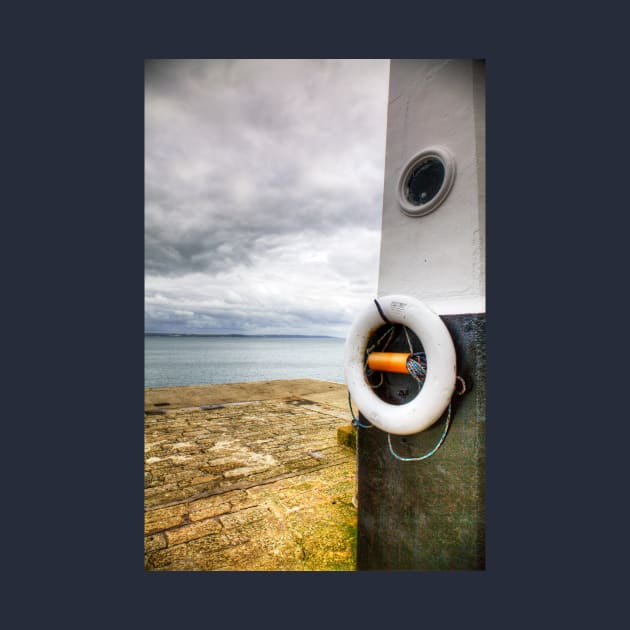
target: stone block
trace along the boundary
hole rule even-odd
[[[182,524],[185,520],[188,509],[185,504],[181,504],[170,507],[146,511],[145,514],[144,530],[146,534],[162,531]]]
[[[146,553],[166,548],[167,544],[166,538],[162,532],[158,532],[160,533],[145,536],[144,543],[144,549]]]
[[[346,425],[337,428],[337,441],[339,445],[349,448],[356,452],[356,429],[351,425]]]
[[[222,529],[221,524],[216,520],[211,518],[202,521],[196,522],[167,531],[165,535],[169,546],[173,546],[183,543],[215,533]]]

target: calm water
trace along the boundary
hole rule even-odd
[[[312,378],[344,383],[343,368],[344,339],[280,338],[224,338],[202,337],[163,337],[145,336],[145,387],[157,387],[304,378]]]

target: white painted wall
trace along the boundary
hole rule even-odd
[[[380,255],[378,295],[395,293],[408,294],[420,299],[439,314],[485,313],[485,72],[483,62],[468,60],[391,60],[381,247]],[[409,159],[423,149],[435,145],[443,146],[451,152],[456,164],[455,181],[449,195],[435,211],[423,217],[410,217],[401,212],[396,192],[399,178]]]

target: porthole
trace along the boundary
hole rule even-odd
[[[403,170],[398,185],[398,198],[402,211],[409,216],[423,216],[433,211],[444,201],[452,186],[455,174],[455,166],[453,158],[445,148],[433,147],[416,154],[409,162]]]

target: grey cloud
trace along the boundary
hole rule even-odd
[[[284,234],[312,229],[328,233],[348,223],[377,226],[382,172],[382,147],[375,145],[372,121],[379,106],[383,115],[387,95],[374,93],[370,102],[356,102],[365,90],[354,74],[364,70],[359,62],[343,66],[320,61],[290,62],[247,62],[163,61],[149,63],[147,72],[146,185],[147,221],[146,270],[174,274],[206,268],[211,271],[225,262],[206,255],[227,240],[234,241],[239,257],[247,261],[252,239],[269,234]],[[359,172],[368,164],[367,174]]]
[[[184,333],[198,333],[210,331],[217,334],[269,334],[280,331],[286,334],[326,334],[332,336],[342,336],[348,322],[338,314],[324,311],[294,311],[288,312],[274,311],[272,315],[267,309],[248,311],[230,310],[207,313],[158,308],[149,310],[145,319],[146,330],[154,332],[167,332],[176,331]]]
[[[244,276],[258,265],[269,264],[276,244],[300,243],[304,251],[337,241],[337,234],[350,228],[377,231],[380,227],[387,97],[387,65],[385,61],[267,60],[168,60],[147,62],[145,68],[145,269],[148,277],[176,279],[199,273],[213,279],[238,267]],[[192,326],[263,326],[250,311],[239,324],[213,313],[205,315],[180,308],[174,302],[168,307],[148,307],[147,325]],[[366,270],[331,254],[319,267],[327,287],[337,265],[356,277],[356,286],[366,286]],[[350,259],[359,240],[344,247]],[[295,314],[306,327],[310,321],[307,313]],[[323,313],[316,314],[320,321],[330,323]]]

